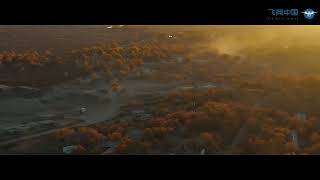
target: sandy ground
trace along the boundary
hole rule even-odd
[[[0,146],[15,142],[51,133],[64,127],[86,126],[110,119],[116,116],[120,111],[120,107],[127,104],[133,100],[140,100],[145,95],[150,95],[163,94],[180,89],[191,88],[185,81],[158,82],[141,78],[135,79],[130,79],[125,80],[120,83],[121,89],[118,93],[112,93],[110,83],[106,83],[98,74],[98,78],[94,82],[88,78],[80,78],[47,88],[39,93],[37,88],[26,87],[29,92],[34,95],[22,96],[20,93],[11,93],[13,87],[5,88],[0,94],[0,137],[8,131],[8,128],[26,126],[31,123],[39,123],[43,117],[58,115],[63,115],[65,118],[55,119],[52,121],[60,123],[59,127],[46,128],[45,130],[38,130],[34,133],[28,133],[27,135],[20,135],[17,137],[9,138],[0,142]],[[61,125],[62,122],[72,119],[78,120],[73,124]],[[205,88],[211,88],[213,84],[201,84]],[[86,108],[86,112],[81,115],[80,108]],[[10,95],[4,96],[3,92]],[[25,129],[25,131],[29,132],[32,130]]]
[[[176,83],[158,83],[145,80],[128,80],[121,82],[121,91],[118,93],[114,93],[110,91],[110,85],[105,83],[101,78],[92,83],[89,79],[78,79],[55,86],[48,90],[40,96],[34,97],[2,96],[0,103],[0,132],[4,133],[10,127],[16,127],[26,123],[37,122],[35,119],[40,116],[48,115],[63,114],[65,119],[70,119],[70,118],[82,120],[82,123],[72,125],[75,126],[92,124],[110,119],[118,113],[121,105],[125,105],[131,100],[140,95],[154,93],[161,93],[176,88]],[[86,112],[82,114],[80,112],[80,108],[86,108]],[[38,134],[44,134],[42,132]]]

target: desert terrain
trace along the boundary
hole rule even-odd
[[[312,37],[302,31],[303,27],[284,27],[190,26],[139,26],[106,25],[102,26],[0,26],[0,33],[0,63],[0,154],[92,154],[96,155],[127,154],[180,154],[184,155],[191,154],[314,154],[320,153],[319,114],[317,107],[320,103],[317,93],[320,87],[319,65],[316,61],[319,55],[317,42],[307,43],[310,38],[314,39],[319,37],[315,29],[305,28],[317,36]]]

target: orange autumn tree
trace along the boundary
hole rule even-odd
[[[118,92],[120,88],[120,86],[118,82],[119,81],[113,81],[111,85],[112,91],[114,92]]]
[[[204,132],[200,134],[200,138],[207,151],[211,152],[215,152],[221,149],[222,145],[222,138],[216,134],[212,133]]]
[[[83,154],[87,151],[86,150],[82,145],[76,145],[73,150],[72,154],[77,155]]]
[[[70,145],[74,144],[81,145],[85,147],[90,147],[95,145],[102,141],[104,138],[105,140],[105,136],[93,128],[86,127],[83,127],[79,128],[74,128],[76,129],[70,128],[66,128],[55,133],[50,137],[56,140],[61,141],[62,141],[67,144]]]

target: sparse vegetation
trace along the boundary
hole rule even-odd
[[[0,52],[0,80],[14,85],[25,85],[25,81],[34,86],[41,84],[46,87],[65,81],[81,77],[88,77],[92,87],[96,83],[105,82],[107,89],[103,89],[105,93],[96,97],[99,101],[106,104],[107,100],[100,100],[110,91],[124,98],[125,105],[121,105],[120,112],[111,120],[98,122],[84,127],[65,128],[49,134],[38,137],[28,145],[28,140],[18,145],[14,144],[2,151],[44,151],[60,154],[63,147],[73,146],[73,154],[212,154],[320,154],[320,115],[318,109],[320,102],[318,95],[320,88],[320,79],[318,73],[293,73],[284,69],[273,68],[270,64],[265,65],[259,60],[245,59],[233,52],[229,53],[222,51],[223,47],[210,48],[220,43],[218,37],[214,44],[202,43],[208,40],[207,33],[200,34],[196,32],[181,32],[174,36],[163,33],[151,33],[148,39],[137,39],[129,41],[115,41],[107,43],[98,43],[60,53],[49,50],[16,51],[8,50]],[[152,82],[137,90],[128,85],[130,93],[127,93],[122,83],[133,80]],[[58,105],[52,109],[64,109],[63,105]],[[92,91],[85,91],[86,96],[91,96]],[[110,109],[101,106],[102,111]],[[163,86],[171,83],[175,86]],[[199,43],[189,43],[193,41]],[[135,102],[130,104],[131,100]]]

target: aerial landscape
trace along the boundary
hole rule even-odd
[[[9,155],[203,155],[307,155],[320,154],[320,95],[320,26],[275,26],[188,25],[181,26],[163,25],[8,25],[0,25],[0,154]]]

